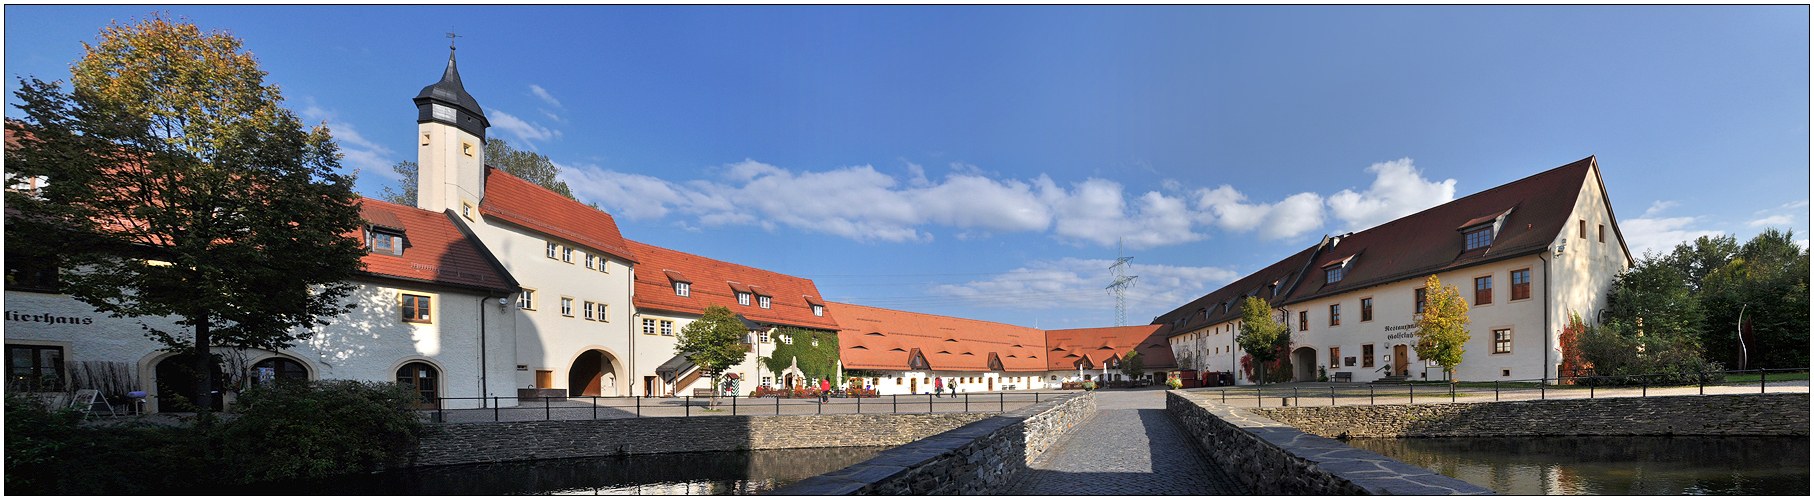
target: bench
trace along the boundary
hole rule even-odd
[[[714,395],[714,390],[707,388],[694,388],[692,396],[695,397],[710,397]]]
[[[1331,381],[1340,382],[1352,382],[1352,372],[1335,372],[1331,378]]]

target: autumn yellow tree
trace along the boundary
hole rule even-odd
[[[1444,286],[1434,274],[1425,279],[1425,305],[1423,313],[1417,316],[1415,323],[1417,340],[1415,349],[1420,359],[1434,360],[1444,368],[1445,375],[1451,375],[1453,368],[1461,362],[1466,351],[1464,346],[1470,338],[1468,330],[1468,304],[1454,285]]]
[[[327,319],[351,309],[341,301],[355,288],[347,280],[361,266],[360,215],[352,177],[340,172],[339,152],[325,127],[306,127],[284,106],[277,86],[266,82],[257,61],[232,34],[155,16],[135,23],[108,25],[72,66],[68,93],[58,83],[22,78],[16,106],[26,116],[5,123],[10,141],[5,166],[7,186],[28,178],[45,180],[36,191],[7,190],[5,242],[9,265],[16,256],[43,257],[58,274],[59,291],[112,317],[173,317],[177,328],[161,326],[161,321],[141,322],[146,334],[172,351],[191,355],[194,386],[188,397],[203,412],[220,402],[213,385],[214,347],[284,349],[310,336]]]

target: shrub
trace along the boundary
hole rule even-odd
[[[242,482],[325,476],[365,471],[381,466],[399,464],[415,445],[423,428],[420,415],[413,409],[418,395],[399,384],[335,380],[308,383],[281,379],[272,385],[253,387],[241,395],[234,407],[239,415],[224,429],[228,455],[235,456],[233,478]]]

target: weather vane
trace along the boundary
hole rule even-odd
[[[461,37],[460,35],[457,35],[451,31],[446,33],[446,37],[450,39],[450,50],[457,50],[454,43],[456,38]],[[450,25],[450,30],[454,29]]]

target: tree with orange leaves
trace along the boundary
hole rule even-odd
[[[192,354],[197,374],[212,373],[214,346],[277,350],[309,337],[312,328],[353,307],[341,302],[354,288],[347,280],[361,264],[360,215],[352,177],[339,172],[339,154],[325,127],[306,128],[283,104],[277,85],[264,83],[264,73],[240,40],[223,31],[206,32],[187,22],[155,15],[133,24],[110,24],[72,65],[68,93],[62,83],[23,78],[16,94],[26,118],[6,123],[10,143],[5,174],[9,189],[31,179],[34,190],[7,189],[6,247],[10,272],[16,258],[55,263],[59,291],[114,317],[175,317],[178,328],[166,329],[141,321],[147,335],[174,351]],[[207,411],[215,399],[211,376],[195,376],[199,410]]]

